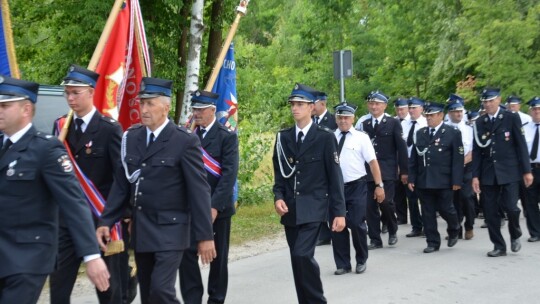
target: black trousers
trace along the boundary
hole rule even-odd
[[[327,303],[324,293],[321,279],[320,278],[320,268],[314,257],[317,240],[322,223],[316,222],[314,223],[308,223],[295,226],[285,226],[285,233],[290,252],[292,268],[296,291],[299,304]]]
[[[422,231],[423,227],[423,223],[419,205],[418,196],[416,192],[417,191],[410,191],[407,186],[406,192],[408,203],[409,210],[410,214],[410,219],[413,231]]]
[[[426,236],[427,245],[431,247],[439,248],[441,243],[440,235],[437,226],[437,218],[436,213],[438,210],[439,213],[447,223],[447,231],[450,238],[456,238],[458,233],[459,227],[458,216],[453,204],[453,189],[427,189],[415,188],[416,191],[421,201],[422,211],[422,215],[424,226],[424,232]]]
[[[475,203],[473,199],[472,180],[472,170],[470,166],[466,166],[465,169],[463,182],[460,190],[454,191],[454,195],[453,202],[458,215],[459,223],[461,224],[465,218],[464,226],[466,231],[472,230],[474,226],[474,220],[476,216],[475,207]],[[460,235],[462,232],[460,226]]]
[[[34,274],[18,274],[6,277],[0,279],[0,304],[35,304],[38,300],[47,277],[46,273],[42,275]]]
[[[399,180],[395,182],[395,189],[394,200],[395,212],[397,217],[397,221],[404,224],[408,223],[408,209],[407,204],[406,185]]]
[[[82,262],[82,258],[77,255],[72,239],[67,227],[61,225],[59,231],[59,243],[56,269],[50,276],[49,280],[50,292],[50,298],[51,304],[69,304],[72,291],[75,284],[80,266]],[[111,283],[108,291],[102,292],[96,289],[97,296],[100,304],[115,304],[122,303],[122,274],[121,262],[126,260],[119,254],[108,256],[103,256],[103,259],[106,264],[110,274],[109,282]]]
[[[183,251],[162,251],[160,252],[145,252],[143,253],[135,252],[135,257],[137,268],[137,274],[139,282],[141,299],[141,304],[181,304],[177,298],[175,289],[177,272],[179,266],[183,255]]]
[[[527,211],[526,216],[526,220],[529,233],[531,237],[540,237],[540,211],[539,207],[540,197],[540,168],[533,168],[532,171],[534,177],[533,184],[527,188],[527,194],[526,207],[525,207]]]
[[[506,244],[501,232],[501,218],[500,209],[507,213],[506,214],[508,218],[508,227],[511,238],[514,239],[521,237],[522,233],[520,228],[519,221],[520,210],[517,206],[519,191],[519,182],[512,183],[501,185],[481,185],[483,207],[485,220],[488,226],[489,235],[495,249],[506,251]]]
[[[389,234],[396,234],[398,228],[393,199],[394,197],[394,192],[396,188],[395,181],[389,180],[385,180],[384,183],[385,198],[383,202],[379,204],[374,197],[375,186],[375,182],[367,182],[367,207],[366,216],[368,228],[368,233],[371,243],[378,245],[382,245],[380,221],[381,221],[381,217],[386,225],[387,225]]]
[[[367,183],[362,181],[351,185],[345,185],[345,197],[347,214],[346,215],[346,228],[340,232],[332,232],[333,253],[335,262],[337,268],[351,269],[350,244],[350,234],[352,237],[353,244],[355,251],[355,259],[357,264],[365,264],[367,260],[368,256],[367,242],[366,207]]]
[[[216,218],[213,224],[214,240],[217,256],[210,264],[210,268],[208,280],[208,303],[224,303],[226,298],[228,283],[228,260],[231,224],[231,217]],[[204,288],[198,261],[197,250],[197,244],[194,241],[190,249],[185,251],[179,270],[180,288],[183,299],[186,304],[201,304],[204,292]]]

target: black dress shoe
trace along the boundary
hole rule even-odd
[[[336,275],[342,275],[348,273],[352,272],[351,271],[351,269],[340,268],[338,269],[333,273]]]
[[[361,274],[361,273],[365,272],[366,268],[366,264],[365,263],[363,264],[358,264],[357,263],[356,268],[355,270],[357,274]]]
[[[521,243],[519,238],[517,239],[512,239],[511,242],[511,248],[512,252],[518,252],[521,248]]]
[[[378,244],[370,243],[368,246],[368,250],[371,250],[383,248],[383,245],[382,244]]]
[[[487,256],[490,257],[494,257],[507,256],[506,251],[504,251],[499,249],[495,249],[487,253]]]
[[[408,234],[407,233],[406,237],[417,237],[422,236],[422,233],[423,232],[414,230],[412,231]]]
[[[536,236],[532,236],[534,237],[530,237],[528,240],[528,242],[536,242],[540,241],[540,237]]]
[[[390,234],[389,237],[388,244],[391,245],[395,245],[398,241],[397,235],[395,234]]]
[[[325,239],[323,240],[318,240],[316,244],[316,246],[329,245],[331,244],[331,239]]]
[[[429,246],[427,247],[422,251],[425,253],[432,253],[436,251],[439,251],[439,248]]]
[[[449,238],[447,244],[448,247],[452,247],[456,245],[458,241],[458,237],[454,237],[456,238]]]
[[[383,234],[388,232],[388,228],[386,224],[383,224],[381,229],[381,233],[383,233]]]

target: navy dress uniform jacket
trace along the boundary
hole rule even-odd
[[[472,162],[473,170],[473,178],[478,177],[482,185],[501,185],[521,181],[523,174],[531,172],[530,162],[527,147],[522,130],[520,118],[518,114],[500,109],[493,125],[493,131],[491,128],[491,122],[488,115],[484,114],[476,120],[476,131],[473,149],[473,158]],[[480,141],[481,145],[485,145],[489,139],[491,144],[484,148],[480,147],[476,139]]]
[[[416,142],[413,146],[411,154],[408,179],[410,183],[414,183],[416,188],[425,189],[451,189],[453,185],[460,185],[463,183],[464,161],[464,153],[461,135],[461,131],[443,123],[431,140],[429,133],[429,127],[425,127],[418,130],[416,134]],[[417,150],[425,152],[424,156],[419,156]]]
[[[99,253],[90,211],[73,172],[73,167],[62,144],[54,137],[36,131],[32,126],[27,133],[8,150],[0,160],[0,260],[2,264],[0,268],[0,278],[16,274],[47,274],[53,271],[56,260],[58,240],[58,219],[59,207],[70,230],[77,254],[81,257]],[[14,171],[8,173],[10,166]]]
[[[219,178],[207,172],[207,180],[211,188],[211,207],[217,210],[218,214],[217,218],[230,217],[235,213],[233,198],[233,188],[237,178],[239,162],[238,147],[238,139],[237,134],[231,131],[216,121],[212,127],[206,134],[202,140],[201,145],[206,152],[221,164],[222,176]]]
[[[274,149],[273,161],[275,182],[273,189],[274,195],[274,201],[281,199],[287,204],[289,212],[281,217],[281,224],[288,226],[293,226],[316,222],[325,222],[328,218],[329,203],[332,216],[343,217],[346,212],[345,207],[343,178],[339,164],[339,158],[337,154],[337,144],[334,134],[323,127],[313,124],[306,135],[299,151],[297,151],[295,126],[281,131],[281,142],[285,157],[281,156],[281,160],[286,174],[291,173],[286,163],[296,167],[294,174],[289,178],[284,178],[279,170],[277,143]]]
[[[100,225],[110,227],[123,216],[126,208],[132,208],[132,242],[135,252],[181,251],[189,247],[191,228],[196,241],[213,239],[210,206],[210,188],[206,180],[206,175],[203,165],[199,138],[184,128],[168,123],[147,151],[147,134],[146,127],[139,125],[131,127],[127,132],[125,161],[130,174],[140,168],[139,180],[130,184],[123,173],[116,178],[108,198],[108,202],[102,215]],[[131,204],[124,203],[129,197]]]
[[[334,114],[333,114],[328,111],[326,113],[321,119],[318,124],[322,126],[324,126],[332,130],[336,130],[337,129],[337,125]]]
[[[399,120],[385,114],[383,119],[379,122],[376,132],[373,125],[371,117],[363,121],[363,129],[369,136],[373,144],[382,176],[382,180],[399,180],[398,172],[403,175],[408,175],[408,156],[406,144],[402,137],[402,128]],[[373,181],[373,177],[371,173],[369,165],[366,164],[366,169],[369,181]]]
[[[96,187],[104,198],[107,198],[114,179],[114,172],[119,170],[123,173],[120,161],[120,149],[122,133],[122,129],[119,123],[113,119],[105,116],[96,111],[79,141],[76,140],[76,134],[75,125],[72,121],[68,129],[67,140],[75,160],[81,169]],[[56,123],[52,134],[56,134]]]

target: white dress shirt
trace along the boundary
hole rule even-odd
[[[376,157],[375,151],[368,135],[351,127],[351,128],[347,134],[340,156],[340,166],[342,171],[344,182],[345,183],[353,181],[363,177],[367,174],[365,167],[365,163],[368,163],[377,158]],[[339,142],[342,136],[341,132],[338,128],[334,133],[338,142]]]
[[[77,126],[76,121],[75,119],[79,118],[83,120],[83,124],[81,126],[81,131],[84,133],[92,118],[96,111],[97,111],[95,107],[92,107],[92,110],[84,116],[82,117],[78,117],[74,112],[73,117],[73,124],[74,122],[76,127]]]
[[[462,141],[464,149],[464,155],[467,155],[471,150],[472,152],[473,144],[473,128],[469,125],[467,125],[463,120],[458,123],[454,123],[450,121],[446,123],[451,126],[460,130],[462,137]]]
[[[527,149],[530,158],[530,156],[532,147],[537,127],[536,128],[536,123],[532,122],[523,126],[524,134],[528,150]],[[540,148],[535,159],[530,159],[531,163],[540,163]],[[539,128],[540,130],[540,125]]]
[[[412,121],[414,120],[410,119],[412,120],[403,120],[401,123],[403,131],[402,135],[405,142],[407,142],[409,131],[413,124]],[[415,130],[414,132],[416,132],[420,129],[426,126],[427,126],[427,121],[425,117],[424,116],[420,116],[416,121]],[[412,145],[409,147],[407,147],[408,153],[408,157],[411,157]]]

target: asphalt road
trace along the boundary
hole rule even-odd
[[[367,271],[363,274],[352,273],[340,276],[334,276],[334,265],[331,246],[317,246],[316,258],[320,265],[323,284],[328,303],[336,304],[365,303],[374,304],[421,303],[487,303],[491,304],[504,303],[540,303],[540,243],[527,243],[528,235],[523,217],[520,222],[525,235],[521,238],[523,248],[517,253],[510,252],[508,243],[508,257],[488,258],[485,254],[492,249],[487,229],[475,228],[475,237],[471,240],[460,240],[454,248],[447,248],[445,240],[439,252],[425,254],[421,251],[426,247],[425,238],[405,238],[410,229],[410,225],[401,225],[398,232],[399,242],[394,246],[371,251],[367,264]],[[268,253],[240,260],[230,263],[229,290],[226,303],[241,304],[297,303],[288,250],[285,248]],[[71,303],[78,304],[98,303],[95,296],[86,296],[73,299]],[[446,225],[440,218],[439,230],[444,238]],[[503,226],[503,234],[509,244],[509,236],[507,226]],[[476,227],[480,226],[482,220],[477,220]],[[207,268],[202,273],[207,278]],[[140,303],[138,297],[134,303]]]

